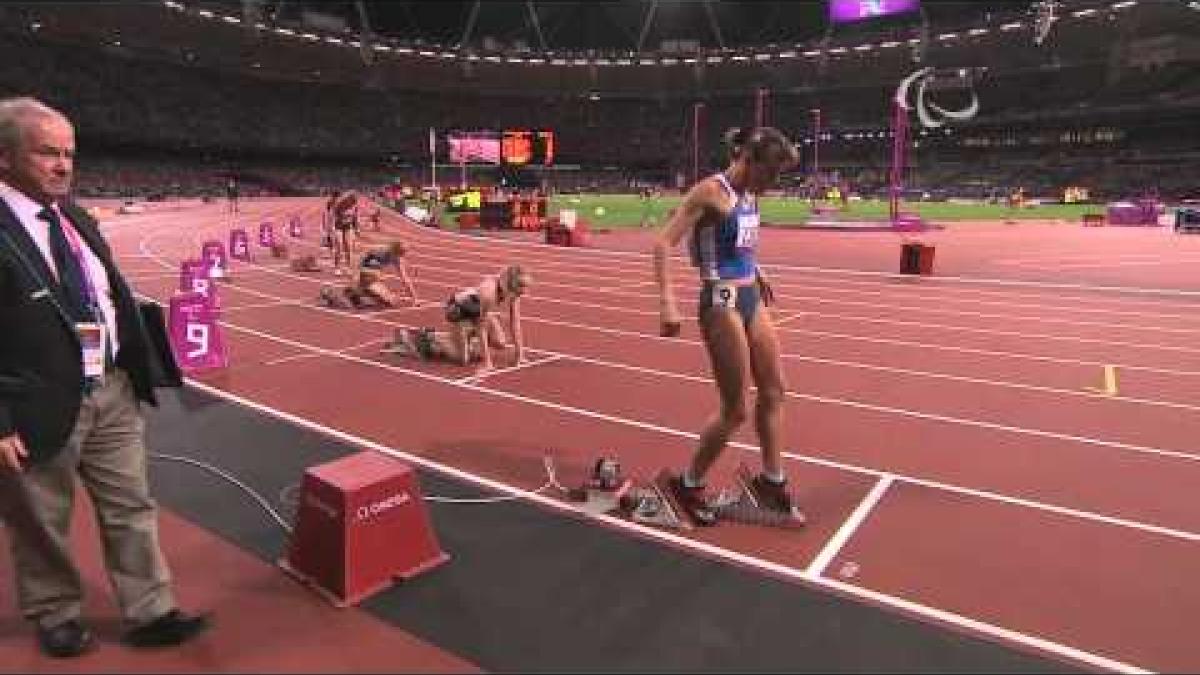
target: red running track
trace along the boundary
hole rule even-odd
[[[1188,576],[1200,563],[1200,508],[1191,495],[1200,477],[1200,417],[1193,402],[1200,387],[1200,318],[1188,293],[1145,294],[1036,284],[974,283],[772,266],[789,388],[786,412],[787,468],[812,524],[799,534],[732,524],[680,537],[607,519],[598,522],[677,546],[1102,670],[1185,670],[1200,668],[1189,627],[1200,609],[1200,591]],[[567,476],[577,475],[601,452],[617,452],[628,470],[644,475],[684,462],[716,398],[694,326],[677,339],[658,338],[649,260],[642,252],[553,248],[499,237],[482,238],[419,228],[388,212],[384,228],[410,242],[410,266],[426,306],[352,314],[318,307],[315,291],[334,276],[294,274],[262,252],[222,286],[224,332],[234,354],[230,370],[200,375],[196,383],[269,411],[506,491],[532,491],[544,481],[541,457],[552,450]],[[523,307],[533,364],[476,378],[465,368],[378,356],[378,348],[396,326],[436,324],[442,297],[517,260],[533,269],[534,285]],[[165,298],[176,285],[179,258],[197,256],[202,239],[227,236],[231,218],[212,205],[109,220],[108,229],[127,273],[145,294]],[[314,250],[317,200],[249,202],[239,224],[298,213],[307,221],[308,237],[291,245]],[[865,268],[888,252],[898,257],[897,240],[848,233],[837,241],[843,256],[859,240]],[[713,482],[724,484],[739,459],[757,463],[754,433],[745,431],[718,465]],[[939,246],[969,259],[987,258],[978,233],[939,232]],[[1113,239],[1056,229],[1056,245],[1072,235],[1075,254],[1102,258]],[[774,233],[772,246],[802,248],[830,240],[828,233]],[[998,251],[1016,248],[1005,236],[1028,241],[1024,230],[995,228],[986,239]],[[679,296],[690,311],[693,293],[683,265],[678,263]],[[1104,366],[1116,366],[1118,391],[1102,391]],[[526,495],[552,508],[568,508],[548,496]]]

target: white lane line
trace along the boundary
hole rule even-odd
[[[561,355],[550,355],[544,358],[528,360],[524,363],[504,368],[494,369],[484,373],[480,373],[459,379],[458,382],[469,383],[477,383],[490,378],[500,375],[519,371],[538,366],[563,360],[565,357]]]
[[[1200,290],[1102,285],[979,277],[938,275],[921,279],[924,284],[935,285],[988,285],[1065,290],[1099,291],[1184,298],[1200,298]],[[806,272],[832,276],[843,275],[895,280],[910,279],[907,275],[891,272],[774,263],[770,261],[763,263],[773,271]],[[588,256],[592,261],[600,257],[620,257],[641,259],[649,270],[650,258],[649,253],[590,248],[569,251]],[[472,237],[456,232],[432,228],[423,228],[397,214],[413,230],[434,236],[458,239],[465,242],[475,241]],[[489,239],[489,242],[516,247],[541,249],[544,253],[549,247],[543,244],[510,240]],[[681,256],[673,256],[672,261],[677,264],[685,265],[689,262]]]
[[[209,394],[357,447],[368,448],[410,463],[504,494],[516,496],[574,517],[599,521],[610,527],[633,533],[648,539],[669,543],[685,549],[780,577],[827,588],[959,628],[971,633],[1022,645],[1083,664],[1118,673],[1140,674],[1152,672],[1140,667],[1064,644],[896,596],[815,575],[794,567],[768,561],[711,544],[694,540],[663,530],[637,524],[614,516],[587,513],[557,499],[522,489],[378,443],[248,399],[189,378],[188,385]]]
[[[1200,455],[1178,451],[1077,435],[939,414],[857,401],[788,391],[786,397],[824,404],[848,407],[888,415],[894,415],[941,423],[954,424],[1000,432],[1073,442],[1183,460],[1189,462],[1200,462]],[[699,378],[622,363],[593,360],[593,363],[660,376],[706,382],[705,378]],[[574,327],[601,333],[622,334],[638,337],[643,335],[626,331],[588,326],[575,325]],[[1098,396],[1095,392],[1080,390],[1073,395],[1117,401],[1117,397]],[[362,320],[398,327],[402,325],[359,315],[349,315]],[[248,288],[238,288],[244,292],[276,299],[282,298]],[[296,302],[297,306],[344,315],[327,309]],[[1166,407],[1176,407],[1186,405],[1155,402]],[[678,338],[671,339],[694,345],[699,343]],[[570,326],[566,322],[541,321]]]
[[[1141,318],[1197,320],[1196,313],[1172,313],[1153,311],[1140,311],[1106,307],[1083,307],[1078,304],[1061,305],[1044,302],[1020,302],[1021,295],[1013,295],[1006,299],[988,299],[953,297],[938,298],[943,302],[954,302],[1038,310],[1050,312],[1071,312]],[[838,295],[853,295],[874,298],[908,298],[909,290],[892,284],[873,283],[869,290],[859,290],[839,285],[829,285],[809,282],[798,284],[781,279],[771,284],[785,297],[791,297],[794,291],[810,292],[827,291],[824,297],[833,303]],[[640,287],[654,284],[654,282],[628,282],[629,275],[613,274],[609,268],[602,268],[604,273],[555,272],[568,278],[580,280],[586,278],[594,281],[583,287],[596,292],[626,295]],[[413,259],[428,259],[445,263],[452,263],[456,266],[473,265],[485,268],[490,267],[479,257],[488,255],[485,250],[467,257],[444,253],[413,252]],[[543,264],[549,267],[570,267],[595,269],[591,266],[576,266],[549,262]],[[1042,300],[1068,301],[1066,298],[1041,296]],[[414,267],[428,267],[432,269],[446,269],[444,264],[431,267],[414,263]],[[890,301],[876,305],[880,307],[891,307]],[[690,286],[675,284],[676,291]],[[968,290],[978,296],[982,292]],[[658,297],[644,294],[640,294],[644,297]]]
[[[822,576],[828,566],[882,499],[885,493],[895,480],[895,476],[887,474],[880,477],[876,483],[842,525],[826,543],[819,553],[813,559],[807,569],[808,574],[815,577]]]
[[[307,352],[301,354],[291,355],[266,361],[262,365],[276,365],[289,362],[323,356],[324,354],[313,352]],[[333,350],[332,351],[339,354],[343,354],[350,353],[369,346],[386,342],[386,339],[373,339],[368,341],[346,347]]]
[[[908,483],[1034,509],[1193,542],[1200,542],[1200,534],[1187,531],[1020,498],[993,492],[935,481],[796,453],[782,453],[785,457],[799,461],[877,477],[891,475]],[[406,374],[421,379],[549,409],[620,424],[695,441],[700,435],[691,432],[524,396],[475,384],[465,383],[431,374],[340,353],[222,321],[225,326],[265,339],[395,373]],[[728,445],[758,454],[761,450],[755,445],[734,441]],[[683,378],[690,376],[668,375]]]

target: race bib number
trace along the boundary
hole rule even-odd
[[[711,303],[714,308],[736,309],[737,299],[737,287],[725,284],[715,284],[712,288],[712,294]]]
[[[752,214],[744,214],[738,216],[738,224],[736,248],[756,248],[758,241],[760,219],[757,213]]]

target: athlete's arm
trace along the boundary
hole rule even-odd
[[[669,267],[669,254],[684,237],[692,233],[699,222],[712,208],[711,181],[702,181],[691,188],[655,241],[653,251],[655,279],[658,285],[660,298],[660,319],[664,335],[677,335],[680,317],[671,281],[671,275]]]

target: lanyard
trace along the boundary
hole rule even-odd
[[[57,207],[53,207],[58,216],[59,222],[65,234],[72,252],[82,273],[87,299],[95,309],[99,309],[99,296],[93,283],[90,266],[88,265],[82,250],[82,243],[72,223],[59,211]]]

